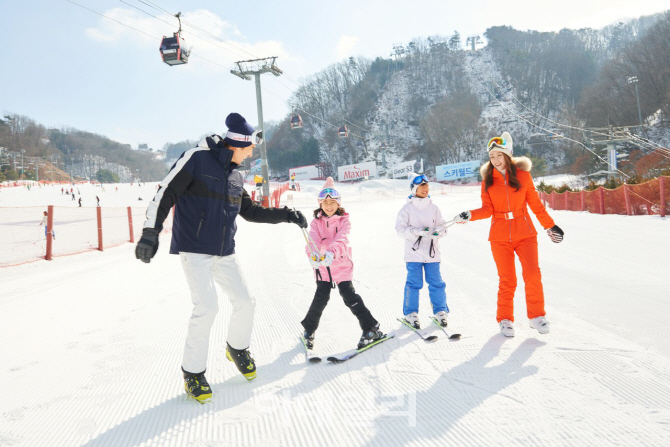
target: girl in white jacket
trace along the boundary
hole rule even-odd
[[[445,282],[441,279],[439,240],[447,234],[446,223],[437,207],[428,196],[429,188],[428,178],[424,175],[419,175],[412,178],[410,183],[411,193],[406,203],[398,214],[395,227],[398,235],[405,239],[405,259],[407,270],[407,278],[404,290],[403,314],[406,321],[416,328],[420,328],[418,316],[420,291],[423,286],[424,270],[433,312],[436,319],[443,327],[447,327],[447,315],[449,311],[446,301]]]

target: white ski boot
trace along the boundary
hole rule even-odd
[[[445,311],[441,311],[434,314],[435,321],[436,319],[437,321],[441,327],[447,327],[448,325],[448,313]]]
[[[505,336],[506,337],[514,337],[515,334],[514,329],[513,322],[510,320],[505,319],[505,320],[500,321],[499,325],[500,327],[501,334]]]
[[[548,321],[545,316],[541,316],[529,320],[530,327],[536,330],[541,334],[546,334],[550,332],[550,326]]]
[[[418,315],[416,312],[413,312],[409,314],[404,316],[404,320],[414,327],[416,329],[420,329],[420,325]]]

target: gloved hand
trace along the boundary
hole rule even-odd
[[[551,240],[555,243],[559,243],[563,240],[564,232],[561,228],[556,225],[554,225],[554,226],[546,230]]]
[[[144,228],[142,232],[142,236],[137,245],[135,253],[138,260],[139,258],[142,262],[149,263],[156,253],[159,245],[158,236],[158,231],[153,228]]]
[[[471,219],[471,215],[470,211],[465,211],[459,214],[460,215],[455,216],[454,221],[459,224],[463,224],[467,222]]]
[[[306,219],[303,214],[299,211],[295,210],[289,210],[288,212],[288,216],[287,221],[290,223],[294,223],[298,225],[298,226],[302,228],[306,228],[308,225]]]
[[[311,266],[315,269],[318,269],[320,265],[320,258],[321,256],[319,252],[315,251],[313,251],[309,257]]]
[[[333,261],[334,257],[334,253],[328,251],[324,254],[324,258],[325,259],[321,260],[321,265],[325,267],[327,267],[331,265]]]
[[[431,230],[430,228],[411,228],[410,231],[413,236],[426,238],[430,236]]]

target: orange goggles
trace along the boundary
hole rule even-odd
[[[500,137],[494,137],[489,140],[489,141],[487,145],[487,149],[490,151],[493,148],[497,146],[502,148],[506,148],[506,140]]]

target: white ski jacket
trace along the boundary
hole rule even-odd
[[[443,218],[439,209],[429,198],[419,198],[412,195],[398,213],[395,227],[397,234],[405,240],[405,251],[404,262],[414,262],[429,263],[440,262],[439,240],[447,234],[447,229],[443,228],[438,231],[439,236],[435,238],[428,236],[424,236],[419,239],[422,231],[427,227],[432,230],[445,224],[446,222]]]

